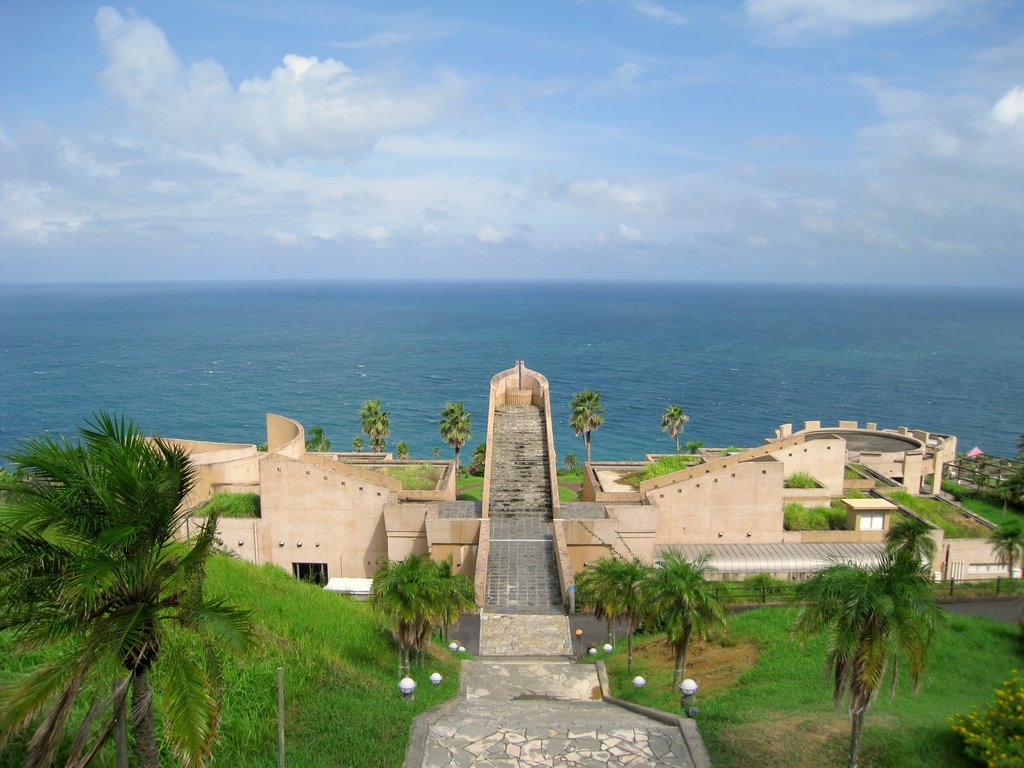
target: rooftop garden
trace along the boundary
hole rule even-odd
[[[814,477],[805,472],[797,472],[784,480],[784,487],[788,489],[812,489],[821,487]]]
[[[442,466],[436,464],[422,463],[414,464],[382,464],[371,468],[375,471],[386,474],[400,481],[404,490],[435,490],[444,470]]]
[[[620,477],[620,482],[637,489],[641,483],[647,480],[673,473],[700,464],[703,460],[699,455],[686,455],[663,456],[645,467],[641,471],[628,473]]]
[[[988,536],[991,531],[988,527],[965,515],[957,507],[942,500],[917,497],[903,491],[890,491],[886,495],[897,503],[901,504],[942,529],[946,538],[982,538]]]
[[[218,493],[192,511],[194,515],[204,517],[216,513],[218,517],[248,518],[261,516],[260,498],[258,493]]]
[[[791,531],[844,530],[846,526],[847,511],[840,499],[833,499],[830,506],[819,506],[808,508],[797,502],[787,503],[784,507],[784,530]]]

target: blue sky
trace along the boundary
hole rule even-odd
[[[98,7],[79,2],[11,2],[0,5],[0,281],[452,278],[643,279],[1024,286],[1024,5],[1014,0],[776,0],[674,3],[648,0],[500,3],[182,2]]]

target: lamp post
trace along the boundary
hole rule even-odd
[[[647,681],[643,677],[639,675],[633,678],[632,683],[635,688],[639,689],[644,687]]]
[[[433,685],[438,686],[442,682],[443,678],[441,674],[437,672],[433,672],[428,679]]]
[[[699,713],[698,707],[694,706],[695,696],[699,688],[698,684],[692,679],[686,678],[679,684],[679,688],[681,695],[681,707],[683,714],[689,717],[693,717]]]
[[[414,693],[417,686],[416,682],[411,677],[403,677],[398,683],[398,687],[404,699],[410,701],[414,700]]]
[[[459,646],[458,643],[453,641],[448,644],[449,651],[450,650],[454,652],[457,651]]]
[[[605,653],[609,653],[613,650],[613,646],[609,643],[605,643],[602,647],[602,649]]]

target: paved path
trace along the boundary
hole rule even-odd
[[[569,637],[569,621],[566,615],[497,614],[484,612],[481,616],[479,656],[560,656],[567,657],[573,655]]]
[[[422,768],[499,768],[524,768],[535,766],[633,768],[690,768],[689,756],[678,729],[600,701],[600,689],[595,668],[591,665],[577,665],[562,661],[464,661],[461,668],[467,697],[430,726]]]

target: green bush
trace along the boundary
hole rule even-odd
[[[981,713],[975,707],[969,714],[957,713],[950,719],[952,730],[963,739],[965,751],[968,755],[992,768],[1021,768],[1024,764],[1024,685],[1016,670],[1012,670],[1013,677],[1003,682],[995,692],[995,700],[985,706]]]
[[[831,530],[844,530],[846,522],[846,513],[839,503],[828,507],[821,506],[808,508],[797,502],[786,503],[784,510],[784,529],[791,531]]]
[[[805,472],[796,472],[784,481],[784,487],[790,489],[805,489],[820,488],[819,483],[809,474]]]
[[[702,458],[697,455],[683,454],[685,455],[665,456],[661,457],[640,471],[623,476],[620,480],[621,483],[634,487],[638,487],[644,481],[689,468],[702,462]]]

